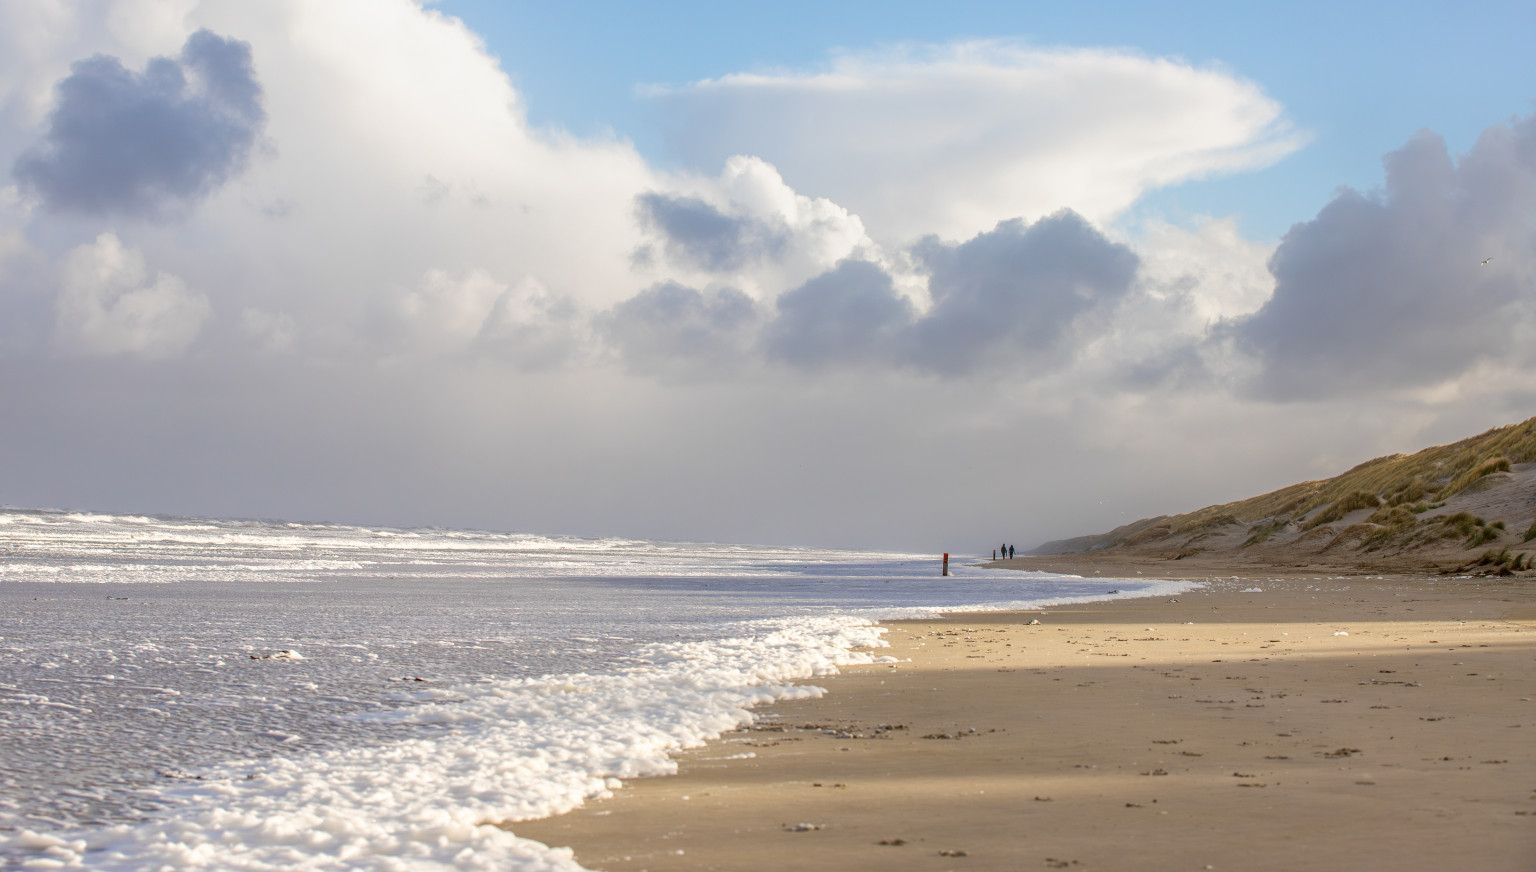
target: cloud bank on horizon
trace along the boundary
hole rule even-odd
[[[1242,461],[1264,451],[1295,471],[1530,413],[1532,352],[1515,340],[1536,315],[1536,116],[1495,124],[1461,157],[1427,131],[1388,156],[1381,191],[1345,190],[1274,244],[1241,238],[1230,219],[1130,225],[1121,218],[1146,192],[1193,179],[1269,167],[1308,139],[1260,85],[1226,71],[1106,49],[1044,49],[993,41],[838,54],[821,70],[742,73],[644,92],[688,162],[662,169],[621,138],[583,138],[531,125],[509,74],[460,21],[413,3],[121,2],[101,6],[0,5],[0,396],[14,412],[0,427],[0,501],[717,538],[888,544],[947,541],[1011,513],[1007,528],[1040,538],[1103,522],[1102,498],[1158,512],[1235,493],[1214,488],[1278,484]],[[1187,445],[1215,425],[1247,448],[1192,452]],[[998,478],[1057,493],[1054,508],[1023,504]],[[1327,422],[1327,451],[1284,441],[1316,421]]]

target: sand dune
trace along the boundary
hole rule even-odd
[[[1255,571],[1327,569],[1536,575],[1536,418],[1448,445],[1371,460],[1331,479],[1297,484],[1264,495],[1177,515],[1143,519],[1108,532],[1049,542],[1031,550],[1031,555],[1051,559],[1018,565],[1054,565],[1065,556],[1081,567],[1187,561],[1207,567]]]

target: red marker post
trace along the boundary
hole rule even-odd
[[[943,562],[942,575],[947,577],[950,574],[949,569],[949,553],[945,552],[943,555]]]

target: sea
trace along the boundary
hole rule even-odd
[[[824,693],[813,680],[847,665],[887,660],[877,620],[1176,593],[1188,584],[982,569],[973,558],[953,557],[951,577],[940,577],[940,555],[443,530],[0,509],[0,868],[175,869],[578,870],[569,850],[521,838],[516,823],[561,813],[619,789],[627,779],[674,772],[673,754],[752,720],[754,706]]]

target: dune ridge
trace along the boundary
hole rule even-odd
[[[1536,575],[1536,417],[1452,443],[1366,461],[1333,478],[1298,483],[1261,495],[1178,514],[1141,519],[1108,532],[1046,542],[1029,551],[1034,561],[1088,563],[1187,561],[1193,566],[1242,568],[1436,572],[1488,575]]]

